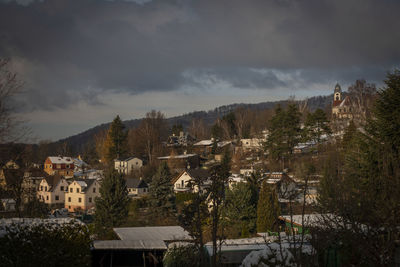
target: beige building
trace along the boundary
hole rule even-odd
[[[50,205],[53,204],[64,204],[65,197],[65,193],[68,187],[68,183],[65,178],[59,175],[54,175],[56,176],[49,176],[42,179],[39,185],[38,191],[37,194],[38,198],[45,203]]]
[[[100,186],[99,182],[94,179],[76,179],[68,185],[68,190],[65,195],[65,207],[68,211],[73,212],[77,210],[87,210],[93,208],[95,205],[95,198],[100,196],[100,191],[99,193]]]
[[[136,170],[139,170],[143,165],[143,161],[140,159],[135,157],[131,157],[123,160],[114,160],[114,168],[120,173],[126,174],[127,175],[131,173]]]

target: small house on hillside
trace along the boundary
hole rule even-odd
[[[174,190],[176,193],[181,192],[190,192],[192,191],[197,192],[201,192],[210,185],[210,174],[207,170],[203,169],[189,169],[184,171],[175,178],[172,182],[174,186]],[[192,188],[189,183],[200,183],[200,189],[197,185]]]
[[[63,205],[64,203],[65,197],[65,193],[68,187],[68,183],[65,178],[59,175],[55,175],[53,176],[48,176],[42,179],[39,185],[38,191],[37,193],[39,200],[47,204],[58,204]]]
[[[44,170],[47,174],[52,175],[58,174],[65,177],[66,178],[72,178],[74,175],[74,162],[72,158],[70,157],[59,156],[55,157],[56,156],[51,156],[46,159],[44,165]]]
[[[120,173],[126,174],[127,175],[131,173],[136,170],[139,170],[143,165],[143,160],[140,159],[136,157],[131,157],[124,159],[120,160],[118,159],[114,160],[114,168]]]
[[[133,178],[127,178],[126,180],[126,184],[128,192],[128,195],[132,197],[146,195],[149,191],[148,185],[147,184],[143,179]]]
[[[95,198],[101,196],[99,191],[100,185],[98,181],[94,179],[75,179],[68,187],[68,191],[65,195],[65,207],[68,211],[73,212],[77,210],[87,210],[95,206]]]
[[[278,191],[278,195],[280,199],[287,199],[291,198],[292,199],[296,197],[297,191],[296,192],[297,187],[296,182],[285,173],[283,172],[276,172],[271,174],[267,180],[267,183],[275,185]]]

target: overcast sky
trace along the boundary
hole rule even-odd
[[[124,119],[142,118],[151,109],[162,110],[168,117],[196,110],[205,110],[231,103],[253,103],[284,99],[294,94],[297,98],[330,94],[337,81],[345,89],[357,79],[363,78],[380,86],[387,72],[400,65],[400,1],[392,0],[297,0],[185,0],[179,1],[113,0],[0,0],[0,57],[10,58],[12,67],[24,84],[24,91],[16,100],[20,116],[28,121],[37,138],[54,140],[81,132],[98,124],[110,121],[118,114]]]

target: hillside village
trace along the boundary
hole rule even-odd
[[[93,266],[103,266],[104,261],[116,266],[129,265],[129,258],[146,266],[159,266],[176,249],[191,249],[185,245],[178,247],[172,246],[174,240],[205,247],[210,262],[218,260],[219,266],[250,266],[271,254],[265,250],[278,245],[286,251],[283,262],[300,259],[316,261],[309,230],[318,225],[329,225],[330,216],[321,212],[321,201],[327,201],[327,174],[329,163],[345,151],[356,131],[362,131],[369,117],[376,94],[375,86],[358,80],[344,93],[338,83],[333,90],[333,98],[329,107],[312,111],[307,110],[307,102],[287,102],[285,106],[277,105],[275,109],[255,112],[240,108],[220,118],[209,128],[200,120],[194,119],[190,128],[185,130],[181,125],[174,125],[168,130],[161,112],[151,111],[136,129],[126,130],[118,115],[105,134],[96,136],[94,142],[87,146],[89,151],[82,155],[62,155],[48,154],[42,163],[27,161],[23,150],[19,158],[7,159],[0,171],[1,199],[0,216],[4,218],[25,217],[47,218],[52,223],[66,223],[72,219],[77,219],[92,228],[95,239],[91,253]],[[317,260],[331,265],[339,259],[331,255]],[[121,211],[113,217],[110,205],[121,205]],[[160,248],[150,245],[154,237],[163,244]],[[18,220],[5,221],[1,223],[3,227]],[[135,236],[136,231],[140,231],[144,237]],[[327,252],[341,253],[336,248]],[[171,235],[182,235],[181,239],[175,237],[171,239]],[[140,247],[135,242],[145,242]],[[299,255],[295,252],[301,244]],[[114,204],[103,201],[119,201]]]

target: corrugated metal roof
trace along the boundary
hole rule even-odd
[[[92,242],[95,249],[134,249],[139,250],[148,249],[167,250],[167,247],[164,241],[160,240],[100,240]]]
[[[114,232],[118,235],[121,240],[140,240],[145,242],[150,241],[162,241],[185,240],[191,240],[189,233],[185,231],[182,227],[178,226],[159,226],[157,227],[140,227],[118,228],[114,228]]]

